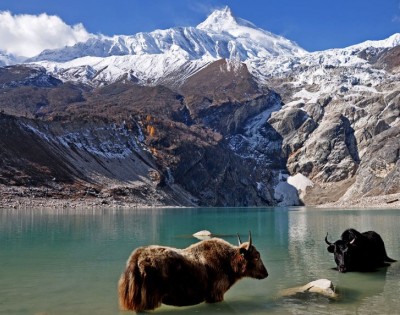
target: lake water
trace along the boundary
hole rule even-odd
[[[389,257],[400,259],[400,210],[338,210],[295,208],[287,209],[239,208],[201,208],[195,209],[70,210],[0,210],[0,314],[62,315],[67,314],[130,314],[118,310],[117,281],[132,250],[141,245],[156,244],[178,247],[185,247],[197,241],[190,235],[200,230],[207,229],[233,244],[237,244],[236,233],[240,232],[243,242],[251,229],[254,243],[260,253],[270,275],[264,280],[246,279],[239,281],[226,293],[224,303],[202,304],[183,308],[164,306],[153,312],[160,314],[368,314],[398,314],[400,309],[400,262],[372,273],[351,273],[341,274],[331,268],[335,266],[332,254],[327,252],[324,237],[328,231],[333,242],[347,228],[352,227],[361,231],[374,230],[382,235]],[[336,287],[339,294],[337,300],[313,294],[300,294],[290,297],[282,297],[279,292],[285,289],[302,285],[320,278],[330,279]]]

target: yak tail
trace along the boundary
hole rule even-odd
[[[119,301],[120,308],[123,310],[136,310],[141,311],[137,308],[141,303],[141,296],[140,292],[141,286],[141,278],[136,265],[131,269],[129,265],[121,276],[118,283]]]
[[[383,245],[383,252],[384,262],[396,262],[397,260],[390,258],[387,254],[385,246]],[[383,244],[383,240],[382,239],[382,244]]]
[[[137,312],[140,312],[144,310],[152,310],[161,305],[161,298],[156,289],[158,283],[153,283],[152,279],[147,279],[148,277],[146,274],[142,275],[137,265],[127,266],[126,270],[121,276],[118,283],[119,303],[121,310],[133,310]]]
[[[386,262],[396,262],[397,260],[391,258],[386,255],[385,259],[383,260]]]

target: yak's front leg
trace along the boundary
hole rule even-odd
[[[215,292],[211,292],[206,298],[206,303],[215,303],[220,302],[224,300],[224,292],[219,291],[217,292],[213,291]]]

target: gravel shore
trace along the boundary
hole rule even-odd
[[[0,198],[0,209],[37,208],[42,208],[61,209],[72,208],[76,209],[83,208],[143,208],[166,207],[172,207],[149,200],[149,203],[137,202],[132,200],[128,201],[122,201],[91,198],[66,199],[44,198],[12,197],[14,198],[7,197],[9,198]],[[349,201],[343,201],[314,206],[312,207],[320,208],[321,210],[329,208],[346,209],[360,209],[377,208],[400,209],[400,193],[396,194],[382,196],[367,197]]]
[[[0,209],[11,208],[11,209],[26,208],[44,208],[61,209],[72,208],[76,209],[83,208],[141,208],[161,207],[166,206],[158,203],[151,204],[153,203],[124,202],[118,201],[98,200],[81,198],[83,199],[64,199],[42,198],[35,198],[17,197],[19,198],[5,199],[0,200]]]
[[[0,185],[0,209],[35,208],[49,208],[53,209],[72,208],[76,209],[83,208],[138,208],[171,207],[171,204],[165,204],[160,199],[152,195],[146,199],[140,199],[133,196],[116,199],[109,197],[105,198],[89,196],[81,197],[83,196],[70,198],[66,195],[50,196],[45,197],[37,193],[27,196],[25,191]],[[400,193],[395,194],[367,197],[343,201],[331,202],[318,205],[305,205],[323,209],[326,208],[349,209],[361,208],[359,209],[376,208],[381,208],[400,209]]]
[[[43,208],[60,209],[73,208],[77,209],[82,208],[138,208],[161,207],[166,207],[167,205],[162,202],[160,198],[151,194],[146,198],[139,198],[136,196],[122,196],[117,199],[110,196],[100,196],[88,195],[84,196],[82,192],[71,196],[65,192],[56,193],[39,188],[28,190],[24,187],[20,187],[0,185],[0,208],[16,209],[19,208]]]
[[[395,194],[385,195],[380,196],[364,197],[350,200],[333,202],[334,203],[327,203],[322,205],[318,205],[317,208],[376,208],[381,208],[400,209],[400,192]]]

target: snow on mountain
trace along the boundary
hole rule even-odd
[[[313,184],[335,183],[351,178],[360,166],[367,170],[377,164],[376,174],[379,180],[393,168],[395,164],[381,164],[370,158],[370,166],[362,166],[363,158],[374,155],[369,150],[374,137],[390,129],[394,140],[400,122],[399,107],[400,74],[398,69],[397,49],[391,59],[392,68],[386,68],[377,62],[400,43],[400,34],[395,34],[384,40],[368,41],[345,48],[308,53],[291,41],[258,28],[249,22],[234,16],[228,7],[214,12],[196,27],[180,27],[129,36],[96,36],[70,47],[45,51],[35,58],[30,60],[30,64],[43,66],[47,71],[46,75],[51,75],[65,81],[77,81],[95,85],[100,85],[121,80],[133,81],[145,85],[163,84],[170,87],[182,87],[185,80],[219,59],[229,59],[225,67],[220,67],[221,74],[225,68],[240,66],[248,69],[258,82],[274,92],[275,97],[269,101],[269,107],[243,120],[244,125],[228,137],[229,149],[243,161],[248,161],[268,171],[268,176],[254,182],[258,194],[268,197],[270,192],[264,179],[268,177],[268,185],[274,186],[275,198],[282,205],[297,204],[295,189],[300,193]],[[388,142],[387,148],[396,148],[387,155],[398,159],[397,148]],[[203,76],[204,80],[209,81],[210,76],[215,76],[216,71]],[[361,181],[357,189],[361,191],[368,186]],[[190,89],[197,90],[198,86],[196,81],[190,85]],[[232,91],[228,87],[224,93],[228,99]],[[117,150],[108,144],[111,151]]]
[[[130,36],[118,35],[111,37],[101,35],[77,44],[73,46],[55,50],[45,50],[31,61],[40,61],[44,60],[62,62],[86,56],[102,57],[126,55],[141,55],[164,54],[175,50],[179,48],[187,53],[187,58],[193,60],[209,56],[213,58],[228,58],[239,57],[241,61],[254,57],[273,57],[279,55],[301,55],[306,52],[293,42],[258,28],[250,22],[235,17],[230,9],[227,7],[221,10],[216,10],[203,22],[196,27],[178,27],[165,30],[157,30],[150,33],[140,33]]]
[[[21,62],[26,58],[19,57],[0,50],[0,66],[7,66],[16,64]]]
[[[344,95],[353,96],[360,95],[360,93],[378,93],[376,87],[381,84],[383,80],[390,82],[398,80],[398,76],[390,73],[371,64],[369,59],[376,57],[383,52],[400,44],[400,34],[395,34],[386,39],[377,41],[368,41],[348,47],[340,49],[332,49],[304,54],[300,57],[296,56],[292,57],[280,56],[269,62],[259,59],[246,62],[250,71],[258,77],[261,82],[274,85],[273,81],[279,80],[288,81],[294,92],[286,101],[294,102],[292,104],[307,103],[315,103],[324,98],[338,98]]]
[[[236,45],[237,49],[242,61],[254,57],[267,58],[285,55],[286,56],[300,56],[305,55],[306,51],[293,42],[283,37],[271,33],[256,27],[255,25],[248,21],[235,17],[229,7],[225,7],[224,9],[215,11],[203,22],[198,25],[197,28],[205,31],[213,38],[216,43],[223,42],[227,39],[234,45]]]
[[[324,71],[319,69],[324,68],[328,69],[337,68],[347,68],[351,71],[361,68],[365,69],[371,67],[370,63],[359,55],[364,51],[374,54],[378,54],[385,49],[392,48],[400,44],[400,33],[397,33],[384,40],[370,41],[366,41],[362,43],[344,48],[329,49],[324,51],[320,51],[308,53],[301,56],[294,56],[290,57],[282,55],[267,63],[262,60],[254,60],[248,64],[254,73],[258,73],[258,77],[277,77],[284,76],[289,73],[300,72],[304,74],[304,80],[313,80],[310,76],[311,72],[317,76],[324,75]]]
[[[47,50],[28,61],[38,63],[65,80],[76,80],[115,81],[127,76],[128,70],[142,83],[156,83],[158,79],[178,70],[182,73],[181,66],[188,62],[194,63],[195,67],[201,68],[211,62],[223,58],[244,61],[258,59],[270,59],[280,56],[292,57],[305,55],[306,51],[293,42],[258,28],[248,21],[234,17],[230,9],[227,7],[221,10],[216,10],[202,23],[195,27],[178,27],[165,30],[157,30],[150,33],[140,33],[130,36],[123,35],[110,37],[100,35],[70,47],[54,50]],[[193,64],[187,67],[190,71],[194,71]]]
[[[309,53],[290,40],[258,28],[250,22],[234,16],[229,7],[214,11],[205,21],[194,27],[179,27],[147,33],[139,33],[131,36],[121,35],[110,37],[99,35],[69,47],[55,50],[46,50],[29,62],[41,64],[53,75],[65,81],[70,80],[81,81],[95,85],[122,80],[129,80],[144,84],[154,85],[167,82],[176,82],[177,86],[186,78],[217,59],[229,59],[244,62],[252,74],[262,83],[268,83],[270,78],[285,77],[291,75],[295,76],[299,86],[306,84],[311,85],[317,81],[326,81],[322,89],[340,88],[347,79],[347,85],[354,86],[354,82],[379,80],[380,70],[371,69],[370,63],[359,55],[363,50],[371,54],[377,54],[383,50],[400,44],[400,34],[396,34],[386,39],[378,41],[370,41],[344,48]],[[339,68],[343,70],[341,75],[336,76],[336,82],[327,82],[327,71],[333,68]],[[314,96],[308,95],[309,100]],[[307,93],[303,91],[303,96]]]
[[[379,48],[391,48],[400,45],[400,33],[396,33],[386,39],[372,41],[374,40],[369,40],[349,47],[346,49],[354,49],[352,50],[361,49],[359,50],[365,49],[370,47]]]
[[[53,75],[65,81],[79,81],[95,85],[122,80],[134,81],[146,85],[164,84],[178,86],[187,78],[214,61],[223,58],[245,63],[249,71],[262,83],[278,89],[275,81],[290,82],[290,97],[283,98],[287,105],[301,103],[315,103],[325,98],[336,97],[345,93],[349,95],[358,95],[362,93],[377,93],[376,86],[380,84],[383,78],[390,81],[397,80],[395,76],[381,69],[372,66],[369,60],[386,50],[400,44],[400,34],[395,34],[384,40],[368,41],[342,49],[333,49],[308,53],[292,41],[263,30],[248,21],[235,17],[229,7],[214,11],[205,21],[194,27],[179,27],[128,36],[123,35],[110,37],[100,35],[67,48],[45,51],[30,61],[44,67]]]

